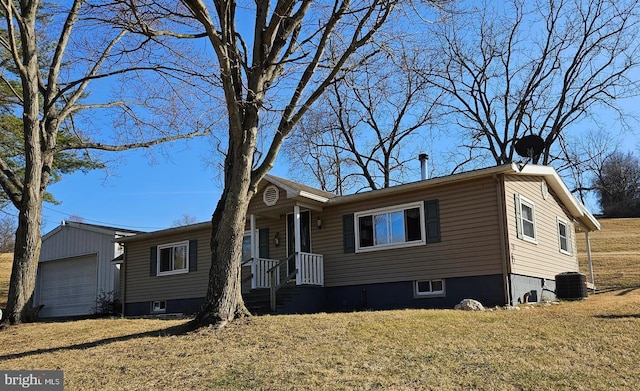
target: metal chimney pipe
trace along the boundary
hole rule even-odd
[[[427,167],[428,169],[428,154],[424,153],[421,153],[418,158],[419,158],[421,169],[421,179],[424,180],[428,179],[428,172]]]

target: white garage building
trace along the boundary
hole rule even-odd
[[[120,237],[135,235],[136,231],[76,222],[62,221],[61,225],[43,236],[33,306],[44,305],[39,315],[43,318],[89,315],[95,312],[97,298],[103,293],[119,294],[119,265],[112,261],[123,252],[122,246],[114,241]]]

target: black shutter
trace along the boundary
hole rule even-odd
[[[259,239],[258,237],[259,243],[259,252],[258,257],[263,258],[269,258],[269,229],[267,228],[261,228],[258,233]]]
[[[157,246],[154,246],[150,248],[150,276],[156,276],[157,274]]]
[[[429,200],[424,202],[425,214],[426,239],[427,243],[441,242],[440,228],[439,205],[439,200]]]
[[[355,253],[355,235],[354,218],[354,214],[349,214],[347,215],[343,215],[343,243],[344,253]]]
[[[192,272],[197,271],[197,240],[195,239],[189,241],[189,261],[188,259],[189,267],[189,272]]]

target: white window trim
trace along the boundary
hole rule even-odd
[[[169,275],[184,274],[189,272],[189,241],[176,242],[164,244],[157,247],[157,276],[164,276]],[[162,272],[160,267],[161,261],[161,249],[172,247],[177,247],[180,246],[186,246],[186,263],[184,269],[180,269]]]
[[[572,228],[568,221],[561,218],[557,217],[558,244],[560,253],[567,255],[572,255],[572,234],[571,230]],[[560,226],[561,224],[565,225],[566,229],[567,236],[566,237],[568,250],[562,249],[561,242]]]
[[[426,279],[424,280],[418,280],[414,281],[414,297],[418,298],[437,297],[446,297],[446,285],[444,279]],[[438,291],[428,292],[420,292],[418,288],[418,283],[426,281],[441,281],[442,285],[442,290]]]
[[[426,244],[425,220],[424,203],[422,202],[415,202],[413,203],[409,203],[387,207],[367,210],[354,213],[354,219],[355,241],[356,247],[355,252],[357,253],[409,247],[417,246]],[[420,216],[421,239],[409,242],[394,243],[379,245],[374,245],[361,248],[360,245],[360,230],[359,219],[360,217],[406,210],[407,209],[417,208],[419,208]]]
[[[537,227],[535,206],[534,202],[525,197],[520,194],[520,224],[522,232],[522,239],[532,243],[537,244]],[[533,219],[532,224],[533,222],[534,237],[531,237],[525,234],[524,224],[525,218],[524,220],[522,208],[523,205],[529,206],[532,210]]]

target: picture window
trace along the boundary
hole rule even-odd
[[[391,248],[408,246],[421,244],[425,244],[424,225],[424,212],[422,203],[414,203],[388,208],[384,208],[360,212],[355,214],[357,230],[357,238],[356,242],[358,251],[366,251],[385,248]]]

